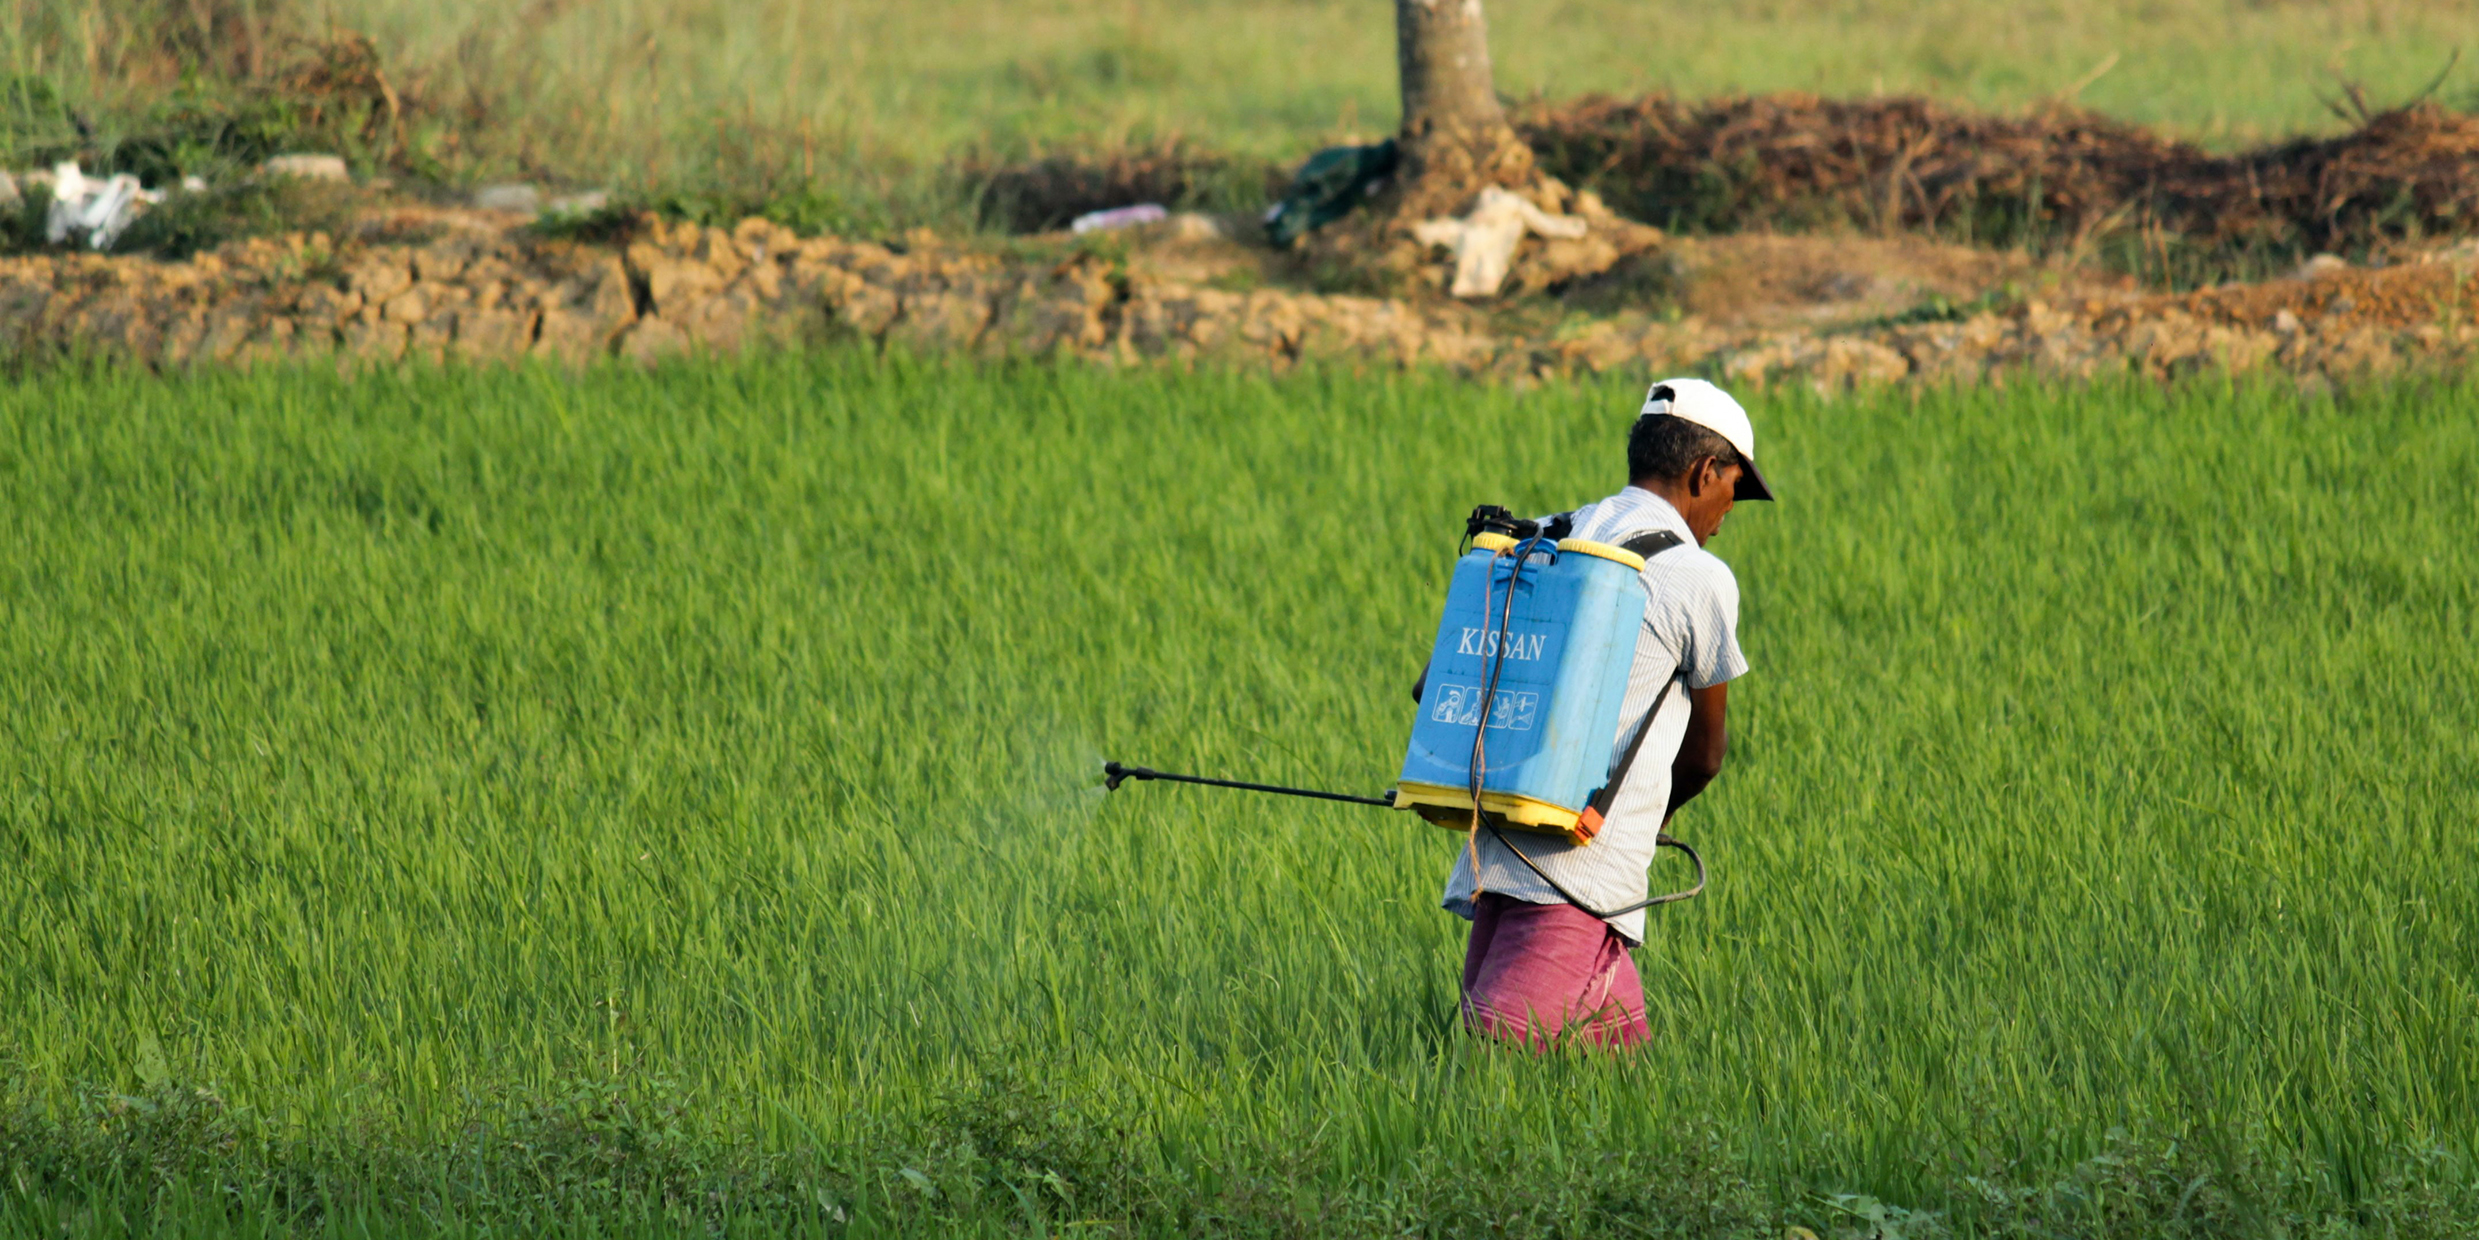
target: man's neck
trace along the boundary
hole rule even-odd
[[[1650,478],[1631,481],[1630,487],[1647,492],[1661,499],[1683,518],[1687,498],[1684,486],[1674,481]]]

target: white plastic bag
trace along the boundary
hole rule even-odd
[[[76,163],[63,163],[55,166],[52,187],[53,199],[46,216],[46,241],[58,245],[77,237],[84,240],[90,248],[100,251],[110,247],[145,207],[162,202],[163,192],[144,190],[135,176],[123,173],[99,180],[85,175]]]

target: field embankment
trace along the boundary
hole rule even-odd
[[[2479,886],[2467,834],[2479,769],[2479,438],[2468,385],[2386,384],[2304,401],[2281,383],[1765,397],[1756,407],[1780,504],[1742,509],[1715,542],[1743,583],[1750,676],[1733,686],[1730,768],[1675,824],[1715,866],[1711,894],[1658,916],[1643,957],[1657,1050],[1636,1060],[1505,1054],[1453,1031],[1458,924],[1434,905],[1454,836],[1390,813],[1155,786],[1100,792],[1101,758],[1373,791],[1395,770],[1416,666],[1464,511],[1481,499],[1541,512],[1609,489],[1639,377],[1516,390],[1433,377],[914,363],[843,352],[639,370],[60,372],[0,390],[0,1226],[53,1236],[243,1228],[328,1233],[1060,1234],[1870,1235],[2466,1237],[2479,1223]]]
[[[2466,274],[2479,254],[2479,127],[2445,73],[2412,87],[2333,80],[2340,128],[2264,143],[2251,126],[2143,126],[2076,103],[2117,61],[2028,102],[1980,109],[1897,93],[1599,97],[1535,96],[1518,120],[1553,180],[1533,190],[1541,210],[1596,221],[1582,239],[1525,238],[1501,294],[1475,305],[1446,299],[1443,249],[1412,271],[1272,248],[1254,220],[1312,141],[1267,145],[1269,131],[1104,128],[879,149],[853,139],[821,159],[817,132],[755,111],[706,115],[684,148],[712,173],[617,158],[584,177],[601,128],[642,101],[615,91],[609,118],[549,108],[583,61],[563,61],[526,94],[503,69],[577,24],[595,3],[544,13],[521,34],[472,34],[448,62],[385,0],[354,6],[376,40],[280,5],[116,10],[83,27],[46,4],[0,34],[0,50],[37,69],[0,83],[0,164],[76,162],[95,172],[126,172],[165,195],[107,242],[125,257],[70,256],[46,220],[48,188],[33,179],[1,222],[0,349],[17,362],[91,351],[159,367],[269,358],[637,358],[834,338],[977,355],[1288,364],[1321,356],[1514,377],[1619,368],[1696,370],[1742,383],[1862,384],[2270,369],[2319,385],[2397,369],[2464,366],[2474,349]],[[1057,231],[1080,212],[1154,201],[1188,214],[1171,227],[1077,242]],[[1094,54],[1128,71],[1124,94],[1166,108],[1178,92],[1115,44]],[[265,175],[268,157],[302,149],[336,154],[338,183]],[[995,87],[1081,100],[1074,78],[1024,63]],[[538,203],[600,180],[545,229],[489,204]],[[647,63],[702,81],[673,48],[648,38]],[[1164,63],[1211,53],[1202,16]],[[846,15],[883,35],[915,17]],[[1059,33],[1017,13],[1032,45]],[[843,93],[885,67],[850,66]],[[2151,7],[2143,19],[2174,32],[2177,15]]]
[[[2375,271],[2336,263],[2262,285],[2166,296],[2092,283],[1920,312],[1897,301],[1856,322],[1817,322],[1818,314],[1709,318],[1628,310],[1592,317],[1491,312],[1434,298],[1387,299],[1290,289],[1243,279],[1269,263],[1262,249],[1230,242],[1194,217],[1101,248],[1064,241],[1020,250],[801,236],[759,218],[728,231],[650,221],[625,245],[542,239],[510,220],[454,214],[455,228],[423,245],[339,245],[324,235],[237,243],[182,261],[74,255],[0,259],[0,345],[20,360],[93,353],[158,368],[283,360],[635,360],[847,339],[922,353],[1276,365],[1323,358],[1502,375],[1699,370],[1747,384],[1798,382],[1826,388],[1892,383],[2268,370],[2315,382],[2351,381],[2401,368],[2462,366],[2479,346],[2479,295],[2466,251]],[[1855,279],[1863,312],[1885,279],[1866,265],[1806,277],[1835,287]],[[1672,247],[1677,256],[1750,251],[1708,241]],[[1781,245],[1759,242],[1766,265],[1782,266]]]

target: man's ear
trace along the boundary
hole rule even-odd
[[[1697,460],[1688,471],[1688,490],[1690,495],[1700,497],[1707,488],[1718,484],[1720,464],[1718,458],[1707,456]]]

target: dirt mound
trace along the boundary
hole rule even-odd
[[[2118,315],[2135,318],[2178,312],[2221,325],[2294,331],[2302,324],[2328,323],[2359,328],[2406,330],[2434,327],[2447,332],[2479,322],[2479,287],[2467,262],[2432,261],[2374,270],[2335,266],[2327,270],[2310,269],[2296,278],[2137,299],[2115,308]]]
[[[1744,232],[1922,233],[1943,240],[2091,259],[2157,286],[2191,287],[2279,274],[2319,250],[2377,260],[2433,238],[2479,234],[2479,118],[2426,104],[2364,114],[2352,132],[2222,155],[2086,110],[2057,105],[2015,116],[1971,112],[1919,97],[1849,100],[1782,94],[1709,100],[1593,98],[1521,108],[1515,120],[1546,175],[1593,192],[1617,215],[1687,235]],[[1284,168],[1178,142],[1062,153],[1014,163],[968,161],[954,171],[987,222],[1021,234],[1059,229],[1080,213],[1141,202],[1228,212],[1252,210],[1281,192]]]
[[[2018,117],[1968,113],[1920,97],[1838,101],[1784,94],[1699,101],[1657,96],[1535,105],[1517,118],[1546,172],[1597,189],[1619,212],[1676,230],[1701,231],[1853,225],[1879,231],[1906,229],[1992,243],[2077,244],[2117,235],[2289,257],[2315,250],[2370,252],[2398,240],[2479,230],[2479,119],[2425,104],[2368,115],[2353,133],[2221,156],[2091,112],[2057,106]]]

